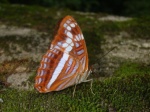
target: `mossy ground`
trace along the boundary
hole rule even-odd
[[[0,111],[6,112],[23,111],[41,111],[46,112],[53,111],[59,111],[64,112],[68,111],[77,112],[81,111],[86,112],[86,111],[93,112],[107,112],[111,110],[123,112],[132,111],[137,111],[137,112],[150,110],[150,81],[150,66],[145,64],[130,62],[124,62],[121,67],[117,69],[113,76],[100,81],[98,79],[94,79],[93,86],[94,96],[90,90],[90,83],[83,83],[77,86],[75,97],[72,97],[72,94],[74,87],[71,87],[59,92],[55,92],[44,94],[37,93],[35,90],[29,91],[20,90],[9,88],[2,84],[0,88],[0,99],[4,101],[0,103]],[[0,5],[0,22],[6,24],[33,28],[39,31],[44,31],[53,34],[55,24],[60,18],[66,15],[74,15],[80,25],[86,40],[87,45],[89,54],[90,64],[96,63],[97,58],[95,54],[101,53],[101,40],[103,40],[103,35],[115,35],[121,31],[125,31],[129,33],[131,37],[138,38],[142,38],[149,39],[150,35],[149,31],[150,31],[149,26],[150,24],[149,17],[143,18],[136,18],[129,21],[123,22],[101,21],[94,19],[89,18],[69,10],[65,9],[46,8],[35,6],[28,6],[8,5]],[[16,65],[22,61],[14,59],[14,61],[6,62],[0,64],[0,81],[6,82],[7,75],[9,71],[13,70]],[[7,50],[8,49],[5,42],[3,42],[0,46],[1,47]],[[12,40],[11,42],[19,43],[20,45],[24,47],[22,41]],[[35,72],[32,77],[28,80],[32,83],[35,75]],[[3,41],[7,38],[9,43],[11,37],[6,37]],[[93,15],[98,18],[102,15]],[[30,38],[29,41],[25,41],[25,43],[30,43]],[[24,61],[23,64],[28,63],[28,61]],[[32,65],[31,68],[36,69]]]
[[[133,111],[138,111],[136,112],[144,111],[148,111],[150,108],[150,97],[149,99],[150,91],[150,68],[149,66],[145,66],[135,63],[127,62],[129,63],[124,63],[116,72],[116,76],[110,77],[112,78],[107,78],[101,81],[95,79],[92,87],[95,94],[95,95],[92,94],[90,90],[90,83],[83,83],[77,86],[77,87],[74,98],[72,95],[74,87],[71,87],[59,92],[55,92],[44,94],[37,93],[35,90],[31,91],[24,91],[8,88],[2,88],[1,91],[0,97],[3,101],[3,103],[1,103],[1,110],[5,112],[10,111],[19,111],[23,109],[25,111],[59,111],[63,112],[67,111],[72,112],[77,111],[84,112],[86,111],[91,112],[101,112],[99,111],[105,112],[109,111],[111,109],[122,112]]]

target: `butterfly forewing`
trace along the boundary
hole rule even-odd
[[[43,57],[41,61],[40,66],[38,70],[37,75],[35,79],[36,80],[35,84],[35,88],[40,92],[44,92],[57,91],[64,89],[72,85],[77,84],[85,80],[89,74],[88,69],[88,58],[86,46],[84,38],[79,26],[78,26],[76,21],[70,16],[66,16],[66,17],[62,19],[58,26],[58,29],[53,41],[52,42],[50,47],[46,54]]]

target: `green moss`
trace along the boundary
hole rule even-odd
[[[29,77],[28,81],[32,83],[32,84],[35,82],[35,78],[37,70],[36,72],[35,70],[35,73],[34,71],[30,77]]]
[[[107,22],[99,22],[99,25],[96,26],[98,26],[100,31],[104,33],[102,34],[109,35],[116,35],[121,31],[123,30],[119,27],[119,23],[121,22],[106,21]]]
[[[33,6],[17,5],[6,5],[2,4],[4,5],[0,5],[1,9],[0,10],[0,21],[2,21],[8,24],[16,25],[19,26],[23,26],[35,28],[41,31],[42,29],[43,31],[53,29],[54,26],[53,26],[55,22],[54,23],[54,19],[56,21],[53,16],[56,14],[57,10],[54,8],[49,9],[47,8],[48,9],[41,7],[37,6]]]
[[[5,112],[9,110],[14,111],[18,111],[23,109],[25,111],[59,111],[63,112],[68,111],[91,111],[102,110],[99,108],[94,107],[96,103],[93,100],[93,103],[91,103],[91,99],[92,101],[93,97],[86,97],[92,94],[86,90],[85,91],[85,86],[82,86],[83,91],[76,91],[75,97],[73,99],[72,96],[73,87],[65,90],[65,91],[49,93],[47,94],[41,94],[37,93],[34,91],[20,91],[13,89],[8,89],[3,92],[4,93],[0,95],[0,98],[2,98],[4,102],[1,105],[1,111]],[[86,92],[85,97],[83,93],[83,92]],[[97,99],[93,99],[95,100]]]
[[[132,75],[130,74],[142,75],[146,74],[150,74],[150,66],[139,63],[136,63],[128,61],[126,62],[124,62],[121,67],[117,70],[116,69],[115,75],[116,77],[120,76],[118,77],[126,77]]]
[[[94,33],[101,31],[103,34],[110,34],[112,35],[117,34],[121,31],[125,31],[129,33],[132,36],[130,37],[141,38],[149,38],[150,36],[150,32],[149,34],[150,28],[150,23],[149,21],[150,17],[148,16],[140,18],[134,18],[131,20],[123,22],[102,21],[98,21],[97,18],[99,18],[99,15],[96,14],[91,16],[94,17],[93,19],[87,18],[90,14],[85,15],[81,15],[67,9],[49,8],[45,8],[37,6],[13,5],[6,5],[2,4],[1,6],[0,4],[1,9],[0,10],[0,21],[10,24],[35,28],[41,31],[47,31],[50,33],[52,33],[55,25],[56,23],[60,18],[58,15],[58,18],[56,14],[59,13],[61,16],[62,17],[66,15],[71,15],[76,17],[82,29],[88,29],[92,30],[94,28],[98,28],[98,30],[94,30]]]
[[[0,45],[2,49],[3,48],[6,53],[11,53],[11,49],[15,51],[17,51],[17,46],[15,45],[19,45],[19,47],[24,49],[26,52],[28,49],[27,50],[28,46],[27,48],[28,43],[34,43],[31,41],[33,41],[31,37],[26,37],[12,36],[4,36],[6,37],[1,37]]]
[[[129,62],[124,64],[116,72],[116,76],[110,77],[112,78],[107,78],[101,81],[94,81],[93,86],[93,90],[95,94],[95,95],[92,94],[90,90],[90,83],[83,83],[77,86],[75,94],[75,97],[72,97],[72,94],[74,87],[71,87],[59,92],[54,92],[43,94],[37,93],[35,90],[31,91],[21,91],[9,88],[4,90],[0,96],[0,97],[5,102],[1,103],[1,111],[5,112],[9,110],[14,111],[19,111],[23,109],[25,111],[59,111],[63,112],[68,111],[70,112],[75,111],[86,112],[84,111],[90,112],[92,111],[107,112],[110,108],[114,110],[123,112],[132,111],[149,111],[150,109],[150,102],[149,104],[150,98],[149,99],[150,93],[150,81],[149,83],[150,77],[149,66],[142,66],[136,63],[133,63]],[[140,72],[138,74],[134,71],[137,71],[139,68]],[[124,71],[129,70],[128,73]]]
[[[124,31],[128,32],[131,36],[131,38],[136,38],[149,39],[150,37],[150,31],[149,33],[150,29],[150,20],[149,22],[150,16],[145,16],[147,17],[137,18],[133,18],[133,19],[128,21],[122,22],[117,23],[119,27],[122,31]]]
[[[150,79],[150,74],[147,74],[143,75],[132,75],[125,78],[122,77],[109,79],[110,80],[105,80],[105,81],[101,88],[103,88],[104,89],[100,92],[103,94],[105,100],[106,98],[110,104],[111,104],[118,110],[126,112],[127,111],[140,111],[150,109],[150,108],[148,108],[150,104],[149,101],[150,101],[149,96],[148,98],[150,92],[149,87],[150,89],[150,84],[148,80]]]

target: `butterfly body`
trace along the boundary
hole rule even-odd
[[[70,16],[67,16],[62,19],[58,25],[58,29],[53,41],[52,40],[51,45],[49,49],[43,57],[41,61],[40,66],[38,69],[36,78],[35,79],[35,87],[39,92],[44,93],[54,91],[59,91],[64,89],[70,86],[78,84],[82,82],[86,81],[91,71],[89,70],[88,69],[88,57],[87,50],[84,38],[80,29],[80,28],[75,20]]]

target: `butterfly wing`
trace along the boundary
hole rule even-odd
[[[52,43],[52,44],[60,46],[63,46],[62,50],[65,52],[66,52],[78,59],[83,65],[83,71],[89,70],[88,69],[88,55],[86,46],[84,38],[80,28],[76,21],[70,16],[66,16],[61,22],[59,26],[59,28],[54,40]]]
[[[52,41],[50,49],[47,52],[43,57],[35,79],[36,80],[35,84],[35,88],[40,92],[44,92],[57,91],[64,89],[70,86],[81,82],[86,79],[89,74],[88,71],[88,58],[86,46],[85,41],[79,26],[77,24],[75,20],[70,16],[65,16],[67,17],[63,18],[58,26],[58,29],[53,41]]]

